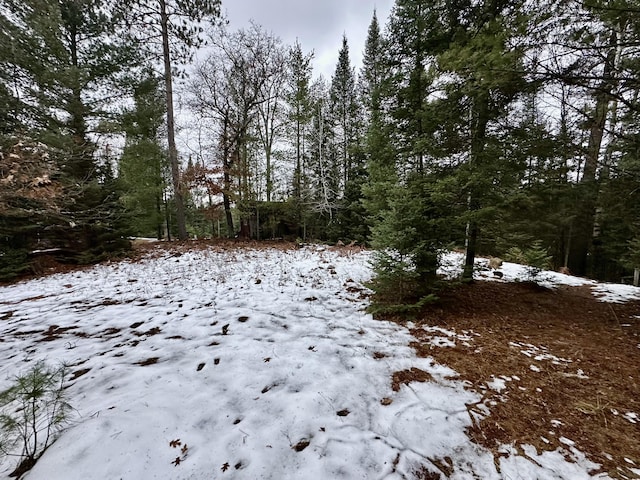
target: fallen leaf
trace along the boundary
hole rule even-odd
[[[310,445],[310,441],[306,439],[301,439],[296,445],[292,446],[292,450],[293,448],[296,452],[300,452],[302,451]]]
[[[229,468],[230,466],[228,462],[226,462],[226,464],[225,462],[221,468],[222,472],[226,472]]]
[[[170,447],[175,448],[176,448],[181,445],[181,443],[180,439],[176,439],[169,442]]]

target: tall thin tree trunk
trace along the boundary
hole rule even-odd
[[[591,120],[587,150],[585,154],[585,162],[579,190],[581,194],[575,220],[574,237],[572,238],[568,265],[571,271],[577,275],[588,275],[593,273],[595,267],[589,257],[593,244],[593,234],[598,198],[597,172],[604,133],[614,83],[613,74],[616,58],[616,48],[612,47],[609,51],[605,62],[602,81],[598,87],[594,116]],[[613,30],[610,40],[611,45],[617,45],[617,32]]]
[[[271,197],[273,185],[272,179],[271,154],[271,149],[269,146],[265,152],[266,156],[266,169],[265,173],[266,177],[266,201],[271,203]]]
[[[482,91],[474,103],[471,147],[470,152],[470,162],[473,170],[477,170],[482,162],[482,156],[486,143],[486,131],[489,119],[489,91]],[[476,213],[480,208],[480,193],[476,185],[472,185],[469,192],[468,203],[470,218],[467,228],[465,246],[466,244],[466,251],[464,268],[462,277],[463,281],[472,281],[475,258],[477,250],[477,244],[480,228],[478,221],[474,217]]]
[[[169,159],[171,168],[176,214],[176,218],[178,229],[178,235],[180,240],[186,240],[188,236],[186,228],[186,223],[183,193],[180,177],[180,169],[175,138],[172,79],[170,51],[169,47],[168,18],[165,0],[159,0],[161,19],[163,51],[165,86],[167,114],[168,145],[169,151]]]
[[[225,120],[223,130],[222,143],[223,141],[223,179],[224,185],[223,192],[223,202],[227,226],[227,234],[228,238],[234,238],[234,224],[231,210],[230,197],[232,185],[231,172],[230,173],[231,166],[231,162],[229,158],[230,153],[229,152],[228,128],[229,128],[227,120]]]

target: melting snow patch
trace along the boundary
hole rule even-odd
[[[562,443],[569,446],[574,446],[575,444],[575,442],[565,437],[560,437],[559,440]]]
[[[435,335],[429,340],[430,345],[437,347],[455,347],[456,345],[455,340],[459,340],[466,346],[470,346],[469,343],[472,339],[472,336],[466,331],[461,334],[456,333],[456,332],[439,327],[433,326],[424,326],[423,329],[426,332],[445,335],[443,336],[439,335]]]
[[[493,378],[491,381],[487,382],[487,386],[491,389],[500,392],[505,389],[506,389],[506,379],[504,378]]]
[[[432,337],[429,343],[433,346],[438,347],[454,347],[456,346],[455,342],[454,342],[448,338],[442,337]]]
[[[589,376],[586,375],[582,369],[578,369],[576,373],[564,373],[563,376],[570,378],[589,379]]]
[[[632,285],[610,284],[602,283],[604,284],[597,284],[591,288],[593,293],[601,302],[618,303],[622,303],[634,300],[640,300],[640,287],[630,286]]]
[[[537,346],[530,344],[519,342],[509,342],[510,346],[520,349],[520,353],[537,361],[550,361],[556,365],[560,365],[570,363],[572,362],[572,360],[559,357],[548,353],[548,348],[544,346]]]
[[[623,417],[626,419],[631,423],[635,424],[638,423],[639,419],[639,415],[633,412],[628,412],[623,415]]]
[[[534,365],[530,365],[529,369],[535,372],[541,372],[541,369],[538,367]]]

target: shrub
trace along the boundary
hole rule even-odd
[[[508,261],[523,264],[527,266],[527,281],[536,282],[541,271],[549,268],[551,263],[552,256],[550,256],[547,249],[543,247],[542,242],[538,240],[533,242],[529,248],[522,250],[518,247],[514,247],[508,250],[505,256]]]
[[[71,407],[66,400],[63,386],[66,370],[65,365],[56,368],[48,366],[43,362],[38,362],[26,373],[15,377],[11,387],[0,393],[0,455],[5,456],[18,456],[20,460],[16,468],[10,476],[18,477],[33,467],[38,459],[55,439],[57,435],[68,421]]]

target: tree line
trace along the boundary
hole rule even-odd
[[[92,260],[122,247],[127,235],[279,237],[365,243],[377,247],[378,297],[419,306],[437,289],[441,253],[454,247],[466,251],[463,279],[471,280],[475,255],[497,255],[521,261],[532,255],[579,275],[619,281],[640,266],[640,161],[638,157],[638,61],[640,2],[623,0],[603,1],[397,0],[384,27],[373,12],[361,66],[352,65],[345,35],[331,79],[313,76],[312,53],[298,43],[289,46],[257,24],[233,32],[220,18],[218,1],[97,2],[91,1],[3,0],[0,35],[0,123],[3,154],[0,187],[0,247],[4,257],[26,259],[38,245],[63,248],[74,261]],[[185,146],[178,151],[175,136],[173,85],[189,118]]]

